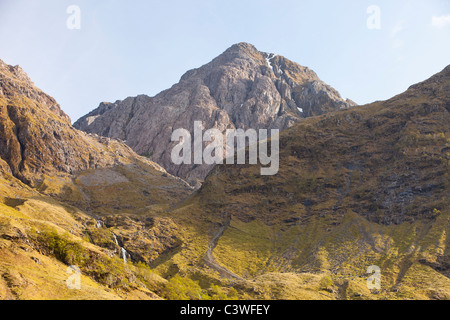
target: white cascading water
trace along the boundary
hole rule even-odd
[[[121,249],[124,263],[126,264],[127,262],[127,256],[128,254],[126,250],[122,247]]]
[[[127,261],[127,257],[129,256],[128,252],[124,248],[120,246],[116,235],[113,232],[112,234],[113,236],[116,244],[120,249],[121,254],[124,262],[126,265]]]
[[[112,234],[113,236],[116,244],[119,248],[120,246],[118,242],[118,240],[115,234],[113,232]]]
[[[119,243],[117,237],[114,233],[112,233],[115,243],[120,249],[121,254],[124,262],[126,265],[127,261],[127,257],[129,257],[130,256],[126,250],[127,249],[125,249],[119,245]],[[97,228],[101,228],[103,227],[103,223],[101,220],[97,220],[96,223]]]

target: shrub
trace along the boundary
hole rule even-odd
[[[37,237],[37,241],[43,246],[46,251],[53,255],[59,260],[64,263],[68,265],[74,265],[83,266],[88,256],[83,247],[79,243],[70,241],[68,237],[60,235],[54,230],[47,230],[39,233]]]
[[[179,275],[175,275],[174,277],[169,280],[162,291],[162,295],[169,300],[200,300],[204,299],[207,300],[211,298],[208,295],[202,292],[200,285],[195,281],[189,278],[184,278]]]
[[[135,267],[134,272],[136,275],[137,279],[139,279],[148,289],[152,291],[156,291],[159,290],[160,286],[160,282],[157,278],[157,275],[151,270],[149,266],[142,262],[138,262],[133,266]]]
[[[320,280],[319,285],[319,290],[327,291],[331,292],[333,291],[332,288],[333,283],[332,279],[328,276],[325,276]]]
[[[211,300],[237,300],[238,298],[238,293],[235,288],[231,288],[227,290],[221,287],[216,285],[212,285],[209,291],[210,291]]]

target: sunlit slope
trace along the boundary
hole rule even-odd
[[[203,187],[195,196],[174,212],[180,217],[186,215],[203,225],[204,239],[214,239],[217,232],[221,233],[212,253],[216,264],[241,278],[255,280],[263,286],[278,286],[268,280],[271,273],[275,282],[287,281],[291,286],[308,274],[320,275],[321,286],[311,286],[314,292],[329,292],[329,298],[450,298],[449,234],[450,66],[442,72],[420,84],[413,86],[406,92],[389,100],[305,120],[282,134],[280,144],[280,172],[274,176],[261,176],[258,166],[218,166],[209,174]],[[379,266],[382,274],[382,289],[371,293],[366,286],[367,268],[373,265]],[[277,297],[290,297],[285,289],[272,289]],[[173,257],[178,267],[182,264],[183,252]],[[220,273],[220,268],[212,264],[212,273]],[[302,295],[292,294],[291,299]]]
[[[138,214],[166,210],[175,202],[189,195],[192,189],[182,180],[170,175],[158,165],[136,154],[126,145],[118,141],[82,133],[71,126],[70,121],[53,98],[36,88],[21,67],[9,66],[0,61],[0,299],[154,299],[159,297],[155,292],[163,288],[166,281],[155,274],[137,258],[134,252],[127,253],[128,260],[123,262],[123,248],[133,245],[127,244],[120,232],[115,237],[116,226],[123,224],[124,217],[106,226],[101,220],[110,215]],[[154,237],[143,244],[156,247],[148,253],[152,258],[172,245],[171,236],[163,233],[173,222],[148,215],[146,220],[146,233],[155,233]],[[82,273],[82,290],[70,290],[65,283],[70,275],[66,270],[71,264],[79,267]]]

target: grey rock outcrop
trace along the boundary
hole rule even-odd
[[[127,172],[132,176],[138,177],[145,174],[147,179],[137,179],[132,181],[136,190],[148,192],[157,190],[162,190],[159,198],[165,200],[179,195],[184,196],[192,189],[178,177],[171,176],[159,165],[145,158],[139,156],[127,145],[113,139],[79,131],[71,126],[70,119],[61,109],[56,100],[35,86],[26,73],[18,66],[11,66],[0,60],[0,177],[11,175],[32,187],[41,188],[48,177],[58,177],[59,181],[69,181],[87,171],[89,179],[80,177],[80,182],[86,187],[91,187],[93,179],[101,186],[113,183],[132,183],[113,172],[115,169]],[[141,189],[135,187],[141,184]],[[147,195],[146,199],[152,198]]]
[[[170,156],[172,148],[176,143],[170,142],[172,132],[180,127],[193,132],[194,121],[203,121],[205,129],[217,128],[223,132],[227,129],[239,128],[246,129],[277,129],[284,130],[303,118],[317,115],[353,106],[353,102],[343,99],[337,91],[321,81],[313,71],[281,56],[258,51],[252,44],[240,43],[233,46],[209,63],[197,69],[190,70],[183,75],[179,83],[153,97],[142,95],[111,103],[101,103],[99,107],[76,122],[75,127],[86,132],[123,140],[139,154],[147,156],[164,167],[169,172],[193,183],[203,180],[211,169],[211,165],[173,165]]]
[[[45,107],[68,123],[72,122],[70,118],[60,107],[60,106],[55,99],[37,88],[25,72],[20,66],[11,66],[0,60],[0,97],[10,98],[20,96],[35,101]]]

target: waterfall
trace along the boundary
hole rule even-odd
[[[96,227],[100,229],[101,228],[103,227],[103,222],[100,220],[96,220]]]
[[[127,262],[127,257],[128,253],[122,246],[121,248],[123,260],[126,265]]]
[[[131,257],[130,256],[126,249],[120,246],[116,235],[113,233],[111,234],[113,235],[116,245],[119,247],[121,255],[125,264],[127,263],[127,258]]]
[[[116,244],[120,249],[120,246],[118,242],[117,236],[113,233],[112,234],[113,236]]]

